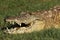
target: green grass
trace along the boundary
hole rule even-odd
[[[60,5],[60,0],[52,0],[48,1],[48,0],[47,1],[39,0],[0,0],[0,27],[2,27],[6,26],[4,23],[4,17],[7,16],[15,16],[19,15],[21,11],[32,11],[43,10],[47,10],[51,7],[52,7],[56,5]],[[27,34],[15,34],[17,35],[4,34],[0,29],[0,40],[60,40],[60,29],[51,29],[47,30],[43,30],[39,32],[35,32]]]
[[[0,40],[60,40],[60,29],[51,28],[51,29],[44,30],[37,32],[33,32],[28,34],[24,33],[26,34],[19,34],[13,35],[9,34],[5,34],[2,32],[0,32]]]
[[[51,7],[52,7],[56,5],[60,5],[60,0],[52,0],[48,1],[50,0],[45,1],[41,0],[0,0],[0,26],[4,26],[4,24],[3,20],[5,16],[15,16],[19,15],[21,11],[32,11],[43,10],[47,10]]]

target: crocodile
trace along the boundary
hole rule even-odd
[[[46,28],[47,29],[52,27],[59,28],[60,28],[59,25],[60,27],[60,6],[53,6],[55,7],[48,9],[50,10],[45,10],[41,11],[39,10],[35,12],[28,12],[30,11],[25,12],[21,12],[19,16],[11,16],[4,19],[5,22],[8,22],[13,25],[16,23],[20,26],[19,28],[15,27],[14,29],[10,29],[6,28],[8,29],[4,31],[11,34],[22,33],[29,33],[35,31],[39,31]],[[15,31],[13,32],[10,31],[13,30],[15,29]],[[17,29],[19,30],[16,30]]]

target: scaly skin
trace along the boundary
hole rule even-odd
[[[37,19],[39,19],[33,15],[27,14],[27,13],[22,15],[14,17],[9,17],[5,19],[6,22],[10,22],[10,24],[14,24],[14,22],[15,22],[20,25],[22,23],[28,24],[29,23]]]
[[[40,22],[43,22],[44,21],[44,23],[43,23],[44,26],[42,27],[43,30],[44,28],[49,28],[52,27],[52,26],[56,28],[59,28],[58,26],[60,26],[60,6],[54,6],[54,7],[48,10],[44,10],[44,11],[36,11],[36,12],[23,12],[20,14],[20,16],[16,16],[16,17],[9,17],[5,19],[6,22],[10,22],[11,24],[14,24],[15,21],[18,24],[21,26],[21,23],[29,24],[30,23],[31,25],[28,25],[31,26],[32,28],[31,28],[32,30],[37,30],[38,29],[38,27],[41,28],[41,26],[40,25],[42,24]],[[37,26],[37,29],[36,29],[36,26]],[[36,20],[38,21],[36,22]],[[39,22],[40,24],[38,24]],[[33,29],[35,27],[35,29]],[[38,25],[39,25],[39,26]]]

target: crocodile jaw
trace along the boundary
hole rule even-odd
[[[39,31],[43,29],[45,24],[44,25],[44,21],[39,21],[37,20],[30,23],[32,24],[28,27],[23,27],[16,29],[18,28],[11,29],[13,28],[9,29],[8,29],[4,31],[5,33],[14,34],[21,34],[26,33],[30,33],[34,31]]]

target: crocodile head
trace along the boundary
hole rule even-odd
[[[31,25],[31,21],[32,22],[35,20],[40,19],[36,17],[37,16],[32,15],[29,13],[23,13],[25,14],[21,14],[20,16],[13,16],[5,18],[5,22],[9,22],[9,23],[14,25],[16,23],[21,26],[24,26],[22,25],[26,26],[30,26]]]
[[[41,29],[45,29],[45,28],[52,28],[50,26],[55,26],[55,29],[57,26],[60,26],[60,7],[55,7],[49,10],[46,10],[46,11],[45,10],[40,12],[39,10],[38,12],[33,12],[33,14],[27,12],[26,14],[24,11],[23,13],[22,12],[20,16],[16,16],[16,17],[7,17],[7,18],[5,18],[5,22],[9,22],[9,23],[14,25],[15,23],[18,24],[21,28],[17,31],[15,29],[14,33],[19,33],[20,32],[22,33],[22,32],[26,32],[24,29],[26,29],[26,28],[24,28],[25,27],[27,26],[28,28],[27,28],[28,30],[27,30],[27,33],[28,31],[32,31],[32,30],[35,31],[35,30],[41,30]],[[10,30],[7,31],[10,33]],[[31,28],[30,29],[28,29],[31,26]],[[20,29],[23,29],[22,31]],[[23,28],[22,27],[23,26]],[[59,28],[59,27],[58,27]],[[12,29],[13,30],[13,29]],[[24,31],[23,30],[24,30]],[[13,32],[12,33],[13,33]]]
[[[38,17],[32,14],[29,13],[21,14],[20,16],[11,16],[11,17],[8,17],[4,19],[6,23],[7,22],[8,23],[8,22],[14,26],[15,26],[14,28],[12,28],[12,25],[10,29],[8,28],[4,31],[5,33],[11,33],[11,34],[15,34],[15,33],[22,33],[23,32],[24,33],[24,32],[30,32],[34,30],[36,31],[35,29],[37,29],[37,30],[41,30],[39,29],[40,28],[39,26],[41,26],[42,29],[42,26],[44,26],[44,25],[42,25],[44,23],[40,21],[36,21],[36,20],[39,20],[39,18]],[[19,29],[19,30],[16,30],[16,29]],[[17,26],[19,26],[18,28]],[[16,25],[18,25],[16,26]],[[11,30],[13,30],[11,31]],[[27,30],[25,31],[25,30]],[[14,31],[12,32],[12,31]],[[16,27],[17,27],[17,28]],[[23,31],[24,30],[24,31]],[[19,32],[18,32],[19,31]]]

